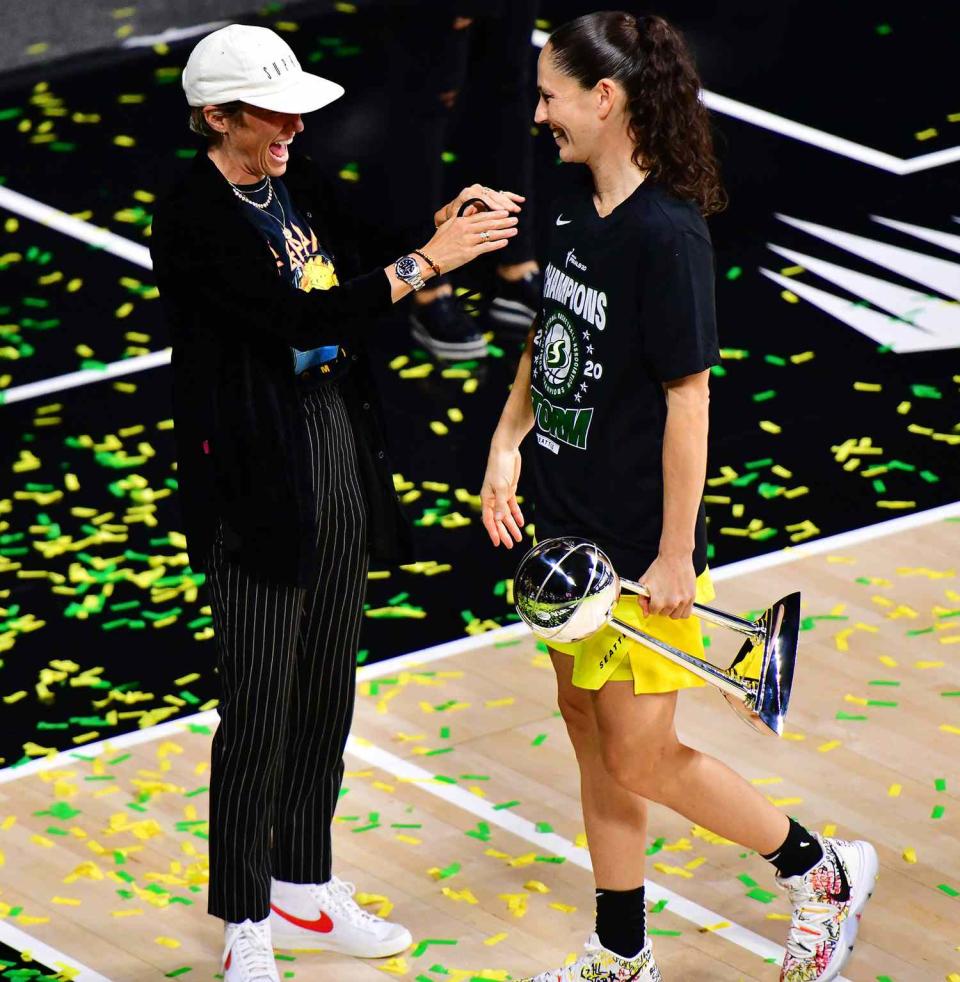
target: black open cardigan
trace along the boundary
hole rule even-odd
[[[362,340],[376,316],[391,309],[391,286],[381,267],[358,276],[355,251],[350,242],[351,220],[338,202],[334,186],[308,158],[291,156],[283,179],[298,210],[311,225],[335,262],[340,285],[327,291],[296,290],[280,275],[268,245],[240,210],[244,206],[203,151],[155,206],[150,248],[163,309],[171,332],[173,400],[181,508],[191,565],[201,569],[221,520],[227,557],[252,573],[273,581],[306,587],[314,573],[315,520],[303,399],[295,379],[291,347],[305,350],[324,345],[342,345],[351,361],[350,370],[340,383],[354,432],[369,521],[368,543],[373,562],[403,563],[411,558],[411,530],[397,500],[385,447],[382,413]]]

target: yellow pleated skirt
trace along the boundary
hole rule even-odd
[[[684,688],[702,686],[706,683],[690,671],[649,647],[626,636],[613,626],[607,626],[586,640],[570,643],[548,642],[552,649],[571,655],[575,659],[572,680],[575,686],[596,691],[608,681],[633,681],[635,694],[670,692]],[[625,591],[616,605],[614,616],[649,635],[700,658],[704,657],[701,620],[695,616],[677,620],[661,614],[645,617],[635,595]],[[709,568],[696,579],[696,601],[705,604],[716,598]]]

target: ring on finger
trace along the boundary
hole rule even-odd
[[[485,230],[479,233],[481,238],[485,242],[489,242],[489,233]]]

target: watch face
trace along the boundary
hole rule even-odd
[[[396,264],[396,272],[399,278],[406,279],[415,276],[419,273],[419,264],[410,256],[404,256],[399,259]]]

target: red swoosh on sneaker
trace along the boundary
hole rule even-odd
[[[226,961],[224,965],[224,969],[225,971],[229,969],[231,965],[232,961],[232,948],[228,955]]]
[[[332,919],[325,913],[321,912],[320,917],[314,920],[305,920],[282,910],[274,904],[271,904],[271,909],[279,916],[299,927],[306,930],[318,933],[329,933],[333,930],[334,926]]]

